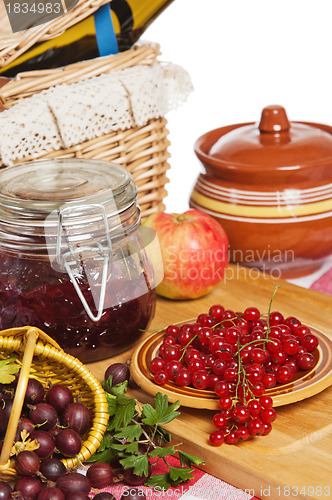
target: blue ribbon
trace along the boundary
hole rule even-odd
[[[119,52],[117,40],[113,24],[111,13],[110,4],[105,4],[98,9],[94,14],[95,31],[97,44],[99,53],[100,56],[104,56],[118,53]]]

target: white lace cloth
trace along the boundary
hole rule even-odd
[[[54,150],[65,149],[113,131],[128,129],[137,126],[143,126],[150,119],[163,116],[169,111],[176,108],[185,101],[193,88],[189,75],[181,66],[159,62],[149,66],[138,66],[105,74],[71,85],[64,84],[56,86],[24,100],[0,114],[0,159],[2,164],[8,166],[31,155],[36,156]]]

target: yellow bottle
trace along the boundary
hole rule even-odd
[[[62,66],[82,60],[86,60],[99,56],[96,33],[94,14],[68,29],[62,34],[50,40],[36,44],[28,51],[0,70],[0,74],[7,76],[15,76],[18,72],[39,69],[52,68]],[[110,4],[112,21],[118,45],[119,51],[127,50],[137,41],[148,26],[173,0],[112,0]]]

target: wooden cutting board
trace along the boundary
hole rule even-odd
[[[260,498],[275,499],[297,498],[304,499],[332,499],[332,386],[320,393],[302,401],[277,408],[277,419],[273,424],[273,430],[269,435],[236,445],[225,445],[215,448],[208,443],[209,433],[214,429],[211,420],[215,411],[192,409],[181,407],[181,416],[167,426],[176,442],[182,442],[184,450],[199,456],[205,460],[206,464],[203,469],[213,475]],[[278,310],[286,316],[296,316],[303,322],[320,330],[332,339],[332,298],[317,292],[301,288],[281,280],[276,281],[255,271],[229,265],[225,279],[217,288],[208,295],[200,299],[188,301],[174,301],[158,298],[155,317],[149,329],[160,329],[172,323],[180,322],[195,317],[202,312],[207,312],[213,303],[219,303],[229,310],[242,311],[247,307],[254,305],[263,313],[268,311],[269,302],[276,285],[280,285],[273,304],[273,310]],[[130,359],[131,350],[112,359],[89,364],[91,371],[101,380],[107,367],[113,362]],[[142,402],[151,402],[151,397],[143,392],[137,386],[130,389],[130,393]]]

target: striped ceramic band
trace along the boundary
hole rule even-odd
[[[286,189],[282,192],[259,192],[230,189],[218,186],[200,178],[197,183],[191,197],[191,206],[203,209],[212,215],[228,219],[262,223],[271,222],[294,222],[315,220],[332,216],[332,184],[304,190],[292,189]]]

